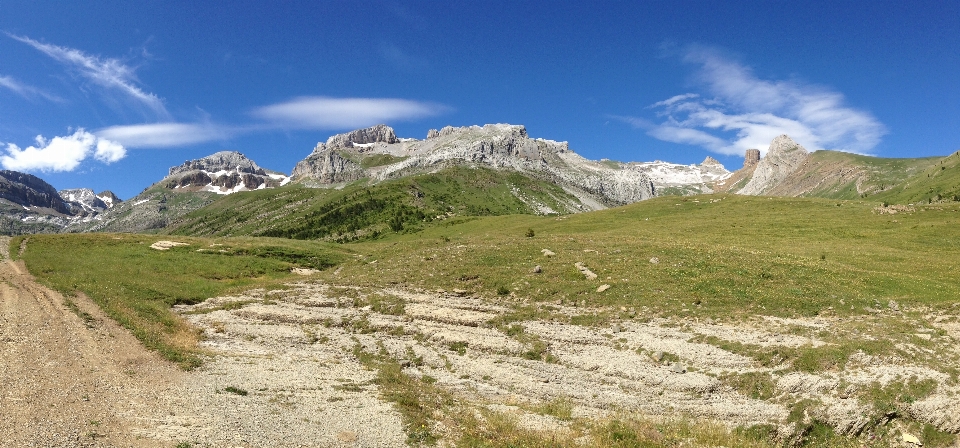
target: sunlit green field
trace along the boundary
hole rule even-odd
[[[759,313],[778,316],[861,315],[892,300],[906,306],[948,307],[960,302],[960,284],[956,281],[960,258],[960,214],[956,205],[920,206],[895,214],[879,214],[875,202],[721,196],[666,197],[605,211],[556,217],[513,215],[489,217],[455,217],[433,222],[417,233],[392,233],[373,241],[343,245],[283,239],[169,237],[134,235],[39,235],[31,237],[23,258],[32,273],[58,290],[85,292],[129,328],[152,327],[141,339],[154,340],[157,334],[182,331],[166,309],[177,303],[194,303],[223,292],[289,280],[291,267],[340,267],[335,277],[330,268],[318,275],[331,281],[367,285],[400,284],[408,287],[458,289],[514,303],[548,302],[585,307],[583,323],[596,323],[642,309],[650,315],[682,315],[732,318]],[[162,252],[147,248],[153,241],[170,238],[192,244]],[[575,266],[579,261],[599,277],[590,281]],[[543,248],[555,253],[545,257]]]

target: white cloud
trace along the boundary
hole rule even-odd
[[[795,81],[764,80],[755,76],[751,69],[723,57],[715,49],[691,48],[685,54],[684,61],[700,65],[697,77],[712,98],[703,99],[701,94],[691,93],[679,95],[649,106],[658,110],[657,115],[664,120],[658,124],[631,117],[614,117],[646,131],[649,135],[662,140],[700,146],[714,152],[733,155],[742,155],[745,149],[756,148],[765,153],[771,140],[781,134],[787,134],[810,150],[828,149],[869,154],[887,131],[884,125],[868,112],[847,106],[843,94],[826,88]]]
[[[74,134],[66,136],[58,136],[48,141],[41,136],[36,136],[36,146],[29,146],[23,149],[12,143],[7,144],[6,150],[7,154],[0,157],[0,163],[5,169],[20,171],[41,171],[45,172],[72,171],[84,160],[92,154],[96,159],[106,163],[111,163],[121,159],[127,154],[122,145],[108,140],[99,138],[83,129],[78,129]]]
[[[126,156],[126,151],[123,145],[106,139],[98,139],[94,154],[94,158],[100,161],[108,164],[118,161]]]
[[[303,129],[355,129],[386,122],[411,120],[436,115],[450,110],[446,106],[403,99],[379,98],[339,98],[317,97],[299,97],[287,102],[262,107],[253,111],[253,115],[281,127]]]
[[[38,96],[40,96],[50,101],[57,102],[62,102],[62,99],[37,88],[24,84],[9,76],[0,76],[0,87],[8,89],[25,98],[32,98]]]
[[[26,37],[7,34],[12,38],[29,45],[56,60],[69,66],[92,82],[110,90],[118,91],[128,98],[152,111],[158,117],[166,119],[170,116],[160,98],[151,93],[145,92],[136,85],[138,81],[134,69],[126,65],[117,59],[109,58],[101,58],[85,54],[80,50],[42,43]]]
[[[95,131],[99,137],[118,142],[128,147],[143,148],[159,148],[183,146],[228,138],[230,133],[229,129],[207,124],[194,124],[169,122],[162,123],[115,126]]]
[[[255,132],[280,128],[317,130],[356,129],[390,121],[409,120],[435,115],[450,110],[446,106],[401,99],[305,97],[301,97],[290,101],[261,107],[252,111],[252,115],[267,122],[236,126],[227,126],[205,123],[185,123],[171,122],[113,126],[95,131],[97,136],[117,142],[128,148],[159,148],[184,146],[218,140],[224,140],[240,133]]]
[[[655,103],[651,107],[665,106],[669,106],[681,101],[697,98],[700,96],[694,93],[687,93],[685,94],[677,95],[670,98],[666,100]]]

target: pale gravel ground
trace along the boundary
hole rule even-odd
[[[278,292],[255,291],[246,296],[218,298],[180,311],[198,311],[232,301],[249,302],[240,309],[185,316],[207,332],[205,345],[220,352],[247,356],[350,361],[350,348],[358,342],[371,352],[383,347],[396,359],[407,359],[411,351],[423,360],[423,366],[409,365],[403,370],[412,377],[431,376],[441,386],[476,404],[517,413],[522,425],[549,431],[561,430],[565,423],[528,411],[537,404],[554,399],[573,400],[575,415],[597,417],[623,411],[666,417],[683,415],[722,422],[731,426],[770,423],[784,425],[789,399],[812,397],[824,401],[817,417],[848,430],[864,424],[865,407],[855,399],[842,398],[841,384],[886,384],[912,376],[945,381],[944,373],[900,359],[873,359],[866,355],[855,356],[848,371],[805,374],[780,372],[760,366],[753,359],[691,340],[702,335],[761,346],[818,347],[827,343],[815,337],[790,334],[797,326],[825,332],[843,327],[843,321],[821,317],[810,319],[757,318],[749,322],[726,323],[655,319],[645,323],[629,321],[598,329],[551,322],[523,322],[525,334],[544,341],[557,363],[523,359],[520,355],[531,347],[485,324],[508,309],[481,299],[443,292],[437,293],[390,288],[374,291],[335,287],[304,281]],[[959,421],[952,409],[960,408],[955,388],[941,387],[937,394],[909,407],[915,418],[955,432]],[[716,377],[725,373],[774,372],[779,399],[770,401],[749,399],[724,384]],[[369,294],[398,296],[407,302],[404,316],[381,315],[366,308],[352,307],[353,297]],[[652,354],[660,351],[678,356],[688,373],[673,373],[671,363],[654,361]],[[342,324],[363,318],[376,332],[355,335]],[[463,357],[448,348],[459,341],[469,345]],[[307,363],[288,364],[290,375],[298,376]],[[226,377],[242,378],[250,373],[223,373]],[[216,363],[229,372],[239,366]],[[558,305],[561,314],[577,312]],[[362,377],[340,374],[362,383]],[[370,386],[364,391],[376,395]]]

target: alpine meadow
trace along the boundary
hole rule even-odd
[[[960,8],[928,0],[906,5],[856,1],[833,5],[687,2],[658,4],[355,2],[128,5],[13,1],[0,8],[0,251],[0,447],[461,447],[465,448],[632,447],[960,447],[960,113],[954,67],[960,67]]]

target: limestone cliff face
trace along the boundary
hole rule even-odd
[[[341,147],[350,147],[354,144],[359,144],[384,143],[391,144],[399,142],[392,128],[388,126],[380,124],[375,126],[363,129],[359,129],[351,132],[330,137],[326,143],[326,146],[334,148]]]
[[[291,178],[296,179],[310,178],[324,184],[330,184],[354,181],[367,176],[359,164],[349,159],[342,157],[338,150],[343,148],[329,148],[321,142],[310,156],[298,163],[292,171]]]
[[[297,164],[292,173],[292,179],[314,184],[333,184],[367,178],[374,182],[425,172],[429,172],[455,165],[479,166],[518,171],[540,179],[549,181],[580,194],[606,205],[618,205],[640,201],[654,196],[654,188],[648,176],[642,172],[613,167],[583,158],[570,150],[566,142],[530,138],[524,126],[501,124],[491,124],[483,126],[455,127],[447,126],[439,130],[429,130],[426,140],[398,139],[391,128],[380,125],[330,137],[326,143],[320,143],[308,157]],[[389,163],[364,168],[359,161],[372,156],[389,157]]]
[[[187,161],[183,164],[169,169],[169,176],[192,171],[205,171],[209,172],[232,171],[240,173],[246,173],[264,176],[266,172],[254,162],[239,152],[233,151],[221,151],[200,159]]]
[[[809,154],[807,150],[786,135],[780,135],[772,141],[766,155],[757,163],[751,179],[738,193],[745,195],[762,195],[778,185],[799,167]]]
[[[0,174],[0,198],[23,207],[37,207],[49,209],[67,215],[73,214],[71,208],[61,197],[55,188],[40,178],[29,174],[14,171],[2,170]]]
[[[173,190],[181,190],[185,192],[196,191],[204,191],[225,194],[241,191],[275,187],[285,183],[286,176],[267,171],[239,152],[231,151],[222,151],[203,158],[187,161],[181,165],[170,168],[168,176],[159,183],[164,187]]]
[[[744,168],[757,165],[760,160],[760,151],[757,149],[747,149],[745,153],[744,164]]]

